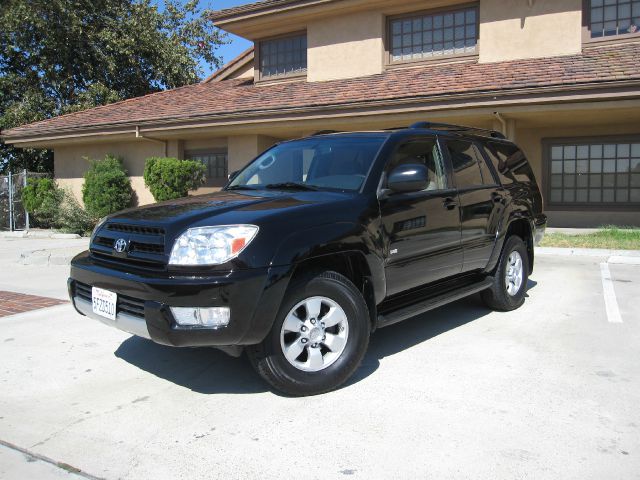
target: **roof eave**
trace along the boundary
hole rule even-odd
[[[81,138],[135,134],[137,129],[153,130],[155,133],[187,128],[227,125],[245,125],[255,123],[276,122],[283,117],[313,115],[327,118],[350,111],[367,111],[371,114],[385,108],[403,108],[409,105],[427,105],[431,108],[449,109],[470,107],[495,106],[515,104],[529,104],[545,102],[592,101],[600,99],[617,99],[640,98],[639,79],[610,82],[594,82],[578,85],[559,85],[501,90],[477,91],[430,96],[422,96],[393,99],[366,101],[308,107],[294,107],[256,111],[241,111],[228,114],[205,114],[192,116],[154,119],[61,129],[40,130],[37,134],[12,135],[10,130],[4,133],[2,138],[5,143],[20,146],[42,145],[51,142]],[[608,93],[604,98],[599,91]],[[614,96],[609,95],[613,90]]]
[[[303,8],[315,4],[332,2],[338,0],[269,0],[258,2],[222,10],[212,12],[207,16],[217,27],[228,22],[241,20],[247,18],[252,18],[258,16],[270,15],[276,13]]]

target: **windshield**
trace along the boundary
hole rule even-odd
[[[387,137],[381,136],[352,137],[342,136],[329,136],[305,139],[281,144],[266,152],[251,163],[230,183],[227,189],[262,189],[271,188],[311,190],[322,189],[332,189],[356,191],[361,188],[378,151]]]

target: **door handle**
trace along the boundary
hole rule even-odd
[[[491,196],[492,200],[496,203],[500,203],[503,201],[503,197],[501,194],[497,193],[492,193]]]
[[[458,204],[451,198],[446,198],[443,203],[443,207],[448,210],[452,210],[456,208]]]

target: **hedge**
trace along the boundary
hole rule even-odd
[[[176,158],[171,158],[151,157],[146,160],[143,177],[146,185],[150,190],[155,200],[158,201],[170,200],[187,196],[189,191],[197,189],[205,181],[205,168],[203,164],[199,162],[190,160],[180,160]]]

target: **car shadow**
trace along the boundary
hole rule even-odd
[[[391,356],[469,323],[479,319],[493,312],[483,304],[479,294],[477,294],[424,313],[402,322],[377,330],[372,336],[368,351],[359,369],[345,386],[356,383],[370,375],[378,369],[382,359]]]
[[[160,378],[202,394],[250,394],[270,391],[269,387],[252,368],[245,356],[234,358],[214,348],[176,348],[156,344],[151,341],[134,336],[124,341],[115,352],[115,356]],[[447,332],[488,315],[492,311],[483,304],[479,294],[477,294],[414,317],[405,321],[376,331],[372,336],[368,351],[360,367],[342,388],[356,383],[368,377],[379,368],[381,359],[394,355]],[[528,289],[534,288],[537,283],[529,279]]]
[[[133,336],[123,342],[115,352],[115,356],[133,365],[158,377],[196,392],[204,394],[249,394],[265,392],[270,389],[259,377],[253,369],[245,356],[234,358],[219,350],[212,348],[177,348],[157,344],[149,340]]]

